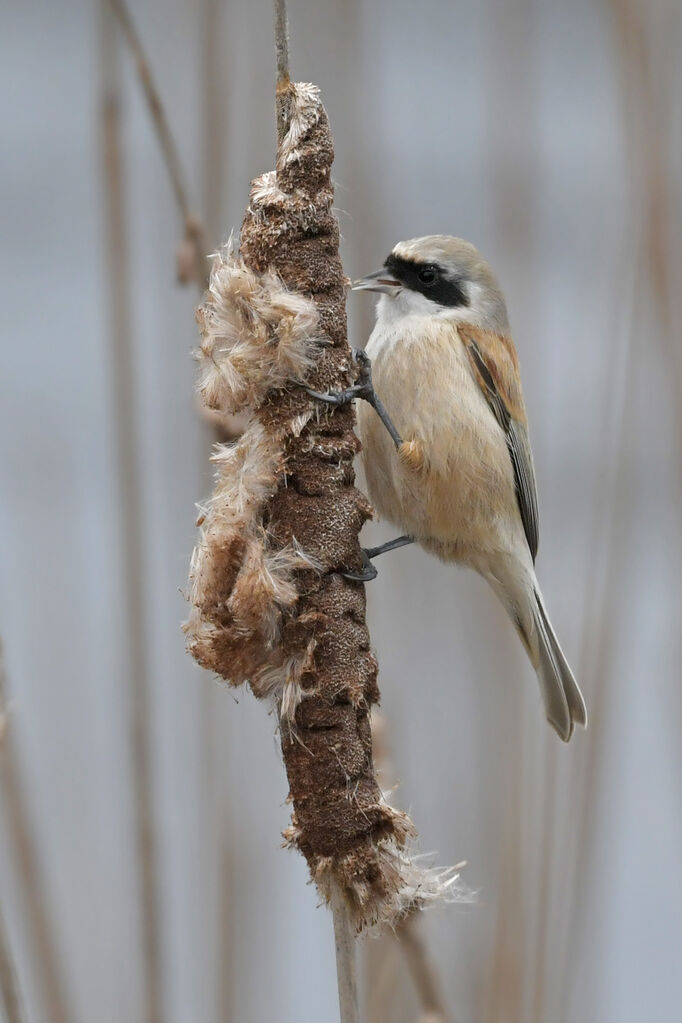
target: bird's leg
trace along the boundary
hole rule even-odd
[[[355,384],[341,391],[335,392],[323,393],[304,387],[307,393],[318,400],[337,406],[346,404],[356,398],[360,398],[367,401],[374,408],[390,435],[397,449],[401,448],[402,440],[377,394],[373,387],[371,371],[371,361],[365,351],[358,349],[353,349],[353,359],[359,367],[359,373]]]
[[[352,581],[363,582],[367,582],[377,577],[378,571],[371,563],[371,559],[383,553],[409,544],[414,542],[414,537],[407,535],[403,535],[376,547],[362,549],[363,565],[362,570],[357,573],[346,572],[342,573],[344,577]]]

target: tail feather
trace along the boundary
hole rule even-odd
[[[538,642],[538,661],[536,668],[541,687],[547,718],[565,743],[570,739],[575,723],[585,727],[587,723],[587,713],[582,695],[550,623],[540,592],[535,588],[535,599],[534,620]]]
[[[568,742],[576,724],[587,726],[587,715],[582,695],[550,623],[530,560],[525,564],[515,557],[498,555],[477,567],[488,580],[512,618],[538,676],[547,719],[563,741]]]

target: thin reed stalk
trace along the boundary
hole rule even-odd
[[[20,895],[26,906],[30,937],[36,956],[37,973],[47,1019],[52,1023],[71,1023],[72,1017],[67,997],[62,967],[57,950],[59,946],[47,910],[48,903],[44,880],[37,851],[37,844],[28,812],[25,795],[19,772],[19,760],[14,738],[14,731],[7,696],[3,654],[0,644],[0,785],[7,822],[7,830],[13,846],[13,859],[20,877]]]
[[[416,993],[422,1020],[427,1020],[431,1023],[454,1023],[453,1017],[446,1006],[441,979],[421,927],[422,913],[417,909],[403,916],[392,935],[387,935],[379,942],[366,943],[366,956],[368,973],[374,963],[376,970],[375,982],[368,990],[367,1005],[373,1019],[383,1020],[392,1012],[388,999],[396,997],[395,988],[398,982],[397,965],[389,950],[397,943]],[[372,720],[372,735],[374,744],[377,773],[384,791],[392,792],[397,786],[396,775],[390,756],[386,721],[380,713],[374,713]],[[383,945],[382,954],[377,956],[375,947],[370,946]]]
[[[598,504],[607,506],[606,520],[594,526],[592,564],[601,562],[601,577],[586,600],[583,663],[597,681],[592,698],[591,726],[587,733],[588,753],[577,809],[578,824],[567,872],[569,890],[574,890],[577,880],[587,876],[590,849],[599,814],[599,779],[607,745],[605,733],[606,713],[613,694],[612,662],[620,612],[618,597],[623,563],[617,552],[628,549],[624,509],[631,506],[624,455],[633,439],[628,430],[637,379],[638,339],[645,343],[648,359],[651,338],[659,339],[662,356],[675,383],[674,393],[679,395],[682,367],[676,330],[678,305],[670,265],[673,255],[670,233],[676,221],[666,167],[666,146],[670,123],[666,118],[665,94],[655,88],[656,75],[675,75],[674,56],[659,35],[657,47],[650,44],[649,32],[656,32],[655,21],[647,28],[646,7],[634,0],[609,0],[618,63],[624,136],[628,153],[631,192],[627,237],[619,242],[624,251],[635,255],[625,272],[617,266],[613,294],[614,322],[605,363],[609,369],[609,398],[602,432],[607,438],[607,470],[600,484]],[[557,993],[557,1004],[565,1005],[568,987],[579,956],[581,930],[589,904],[589,889],[583,884],[578,888],[582,896],[569,902],[564,923],[566,952]],[[644,336],[636,319],[647,298],[656,315],[647,319]],[[682,406],[676,401],[674,409],[678,424],[677,449],[682,437]],[[669,40],[675,39],[674,25],[663,22]],[[680,10],[672,4],[669,10],[680,28]],[[671,459],[679,478],[680,459]],[[612,366],[620,367],[615,381],[611,377]],[[623,311],[623,295],[629,297]]]
[[[20,1000],[13,957],[11,953],[9,940],[0,905],[0,995],[6,1023],[25,1023],[25,1018]]]
[[[452,1018],[447,1010],[440,981],[436,967],[420,929],[419,912],[407,915],[398,925],[396,933],[418,997],[422,1018],[430,1023],[452,1023]]]
[[[340,1017],[340,1023],[360,1023],[357,983],[356,948],[355,936],[347,902],[339,885],[333,884],[331,896],[331,906],[333,917]]]
[[[290,94],[289,33],[286,0],[274,0],[275,20],[276,78],[276,119],[278,143],[281,143],[288,128],[290,109]]]
[[[511,292],[529,296],[534,290],[533,269],[535,241],[534,236],[538,170],[537,145],[537,109],[534,76],[537,54],[537,12],[533,0],[510,0],[487,9],[488,40],[486,86],[486,151],[493,225],[498,249],[506,259],[506,279]],[[517,737],[506,758],[498,762],[504,771],[499,780],[501,834],[500,838],[496,923],[484,1019],[489,1023],[529,1023],[524,1016],[525,984],[530,953],[525,916],[528,903],[523,894],[524,862],[524,813],[528,799],[524,769],[528,747],[524,740],[525,720],[524,703],[508,684],[499,698],[507,701],[500,709],[508,734]],[[509,664],[498,649],[494,652],[501,675],[509,676]],[[508,159],[513,151],[519,158]]]
[[[7,1023],[25,1023],[20,1001],[14,964],[14,958],[11,952],[10,942],[0,902],[0,997]],[[3,656],[0,646],[0,757],[9,729],[8,712],[6,702]],[[4,769],[4,763],[0,769]]]
[[[133,772],[135,831],[140,890],[145,1023],[162,1023],[161,949],[157,902],[157,880],[151,766],[150,713],[150,682],[145,625],[146,611],[141,569],[143,562],[142,532],[144,520],[138,458],[139,428],[135,402],[135,368],[129,275],[129,253],[126,229],[126,199],[123,163],[116,41],[109,0],[101,0],[101,71],[102,167],[105,184],[106,250],[112,397],[115,411],[117,474],[121,514],[121,543],[125,624],[129,657],[128,672],[129,722]]]
[[[163,160],[168,173],[176,203],[183,223],[184,237],[177,254],[178,279],[184,284],[194,280],[203,290],[208,284],[209,267],[206,250],[204,225],[191,208],[183,168],[162,100],[151,70],[151,66],[132,18],[124,0],[108,0],[121,28],[127,44],[134,58],[138,75],[161,150]]]
[[[210,223],[210,236],[215,236],[219,203],[221,153],[220,140],[222,136],[224,111],[216,102],[215,71],[220,65],[216,57],[216,7],[218,0],[206,0],[206,17],[204,73],[204,116],[207,157],[205,161],[207,221],[202,221],[193,210],[189,201],[184,170],[160,93],[156,85],[146,53],[124,0],[108,0],[120,25],[124,39],[135,61],[138,76],[160,146],[161,152],[184,229],[184,236],[176,251],[177,280],[182,284],[194,283],[201,293],[207,288],[209,279],[208,236],[204,223]],[[244,430],[241,418],[223,414],[204,405],[201,409],[202,418],[213,428],[217,440],[224,441],[238,436]]]

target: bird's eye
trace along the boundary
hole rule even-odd
[[[436,283],[437,277],[437,272],[435,267],[431,266],[428,266],[421,269],[418,273],[418,277],[420,282],[428,287]]]

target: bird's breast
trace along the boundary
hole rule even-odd
[[[374,387],[404,441],[413,443],[422,456],[411,465],[399,457],[390,437],[372,408],[360,402],[358,419],[368,491],[379,514],[401,528],[455,558],[469,546],[480,548],[507,542],[502,534],[516,514],[513,473],[504,435],[475,380],[455,324],[432,317],[414,317],[384,325],[379,321],[366,347],[371,360]]]

